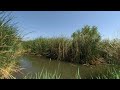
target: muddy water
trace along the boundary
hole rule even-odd
[[[66,79],[72,79],[76,78],[76,74],[78,71],[78,67],[79,69],[79,71],[82,78],[89,78],[93,73],[94,75],[98,72],[104,72],[108,66],[102,65],[102,66],[100,65],[96,67],[94,66],[87,66],[76,64],[74,64],[66,62],[54,60],[47,59],[39,56],[22,56],[18,61],[20,66],[22,67],[20,68],[24,68],[21,72],[23,73],[18,73],[14,75],[18,78],[23,78],[26,74],[31,73],[29,74],[33,74],[37,72],[41,72],[44,67],[44,70],[46,70],[51,73],[54,73],[55,71],[56,70],[58,74],[61,74],[61,78]]]

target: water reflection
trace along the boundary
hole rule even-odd
[[[77,64],[73,64],[66,62],[59,61],[55,60],[50,60],[42,57],[36,56],[23,56],[19,59],[19,63],[22,68],[26,68],[21,71],[25,74],[21,74],[17,73],[16,76],[18,78],[22,78],[23,76],[24,75],[29,73],[33,73],[33,74],[37,72],[41,72],[43,68],[49,72],[54,73],[55,71],[55,70],[59,73],[61,74],[61,78],[65,78],[66,80],[66,78],[70,79],[74,79],[77,71],[79,67],[81,77],[84,78],[88,77],[89,76],[90,78],[90,74],[99,72],[104,72],[102,71],[106,69],[106,66],[101,66],[93,67],[95,66],[90,67]]]

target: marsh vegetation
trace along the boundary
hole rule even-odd
[[[103,70],[102,74],[100,70],[96,71],[97,73],[93,75],[95,76],[90,76],[87,78],[107,79],[111,79],[109,78],[115,79],[119,79],[120,77],[120,69],[118,68],[120,63],[120,39],[112,39],[114,40],[105,39],[103,40],[96,26],[89,26],[87,25],[80,29],[72,33],[71,37],[70,38],[61,36],[62,37],[51,37],[53,38],[40,37],[33,40],[23,41],[20,35],[20,33],[18,29],[15,24],[11,23],[12,18],[10,17],[10,13],[2,12],[0,12],[0,78],[11,78],[15,79],[17,77],[15,77],[11,74],[16,72],[20,73],[21,68],[20,67],[18,63],[19,63],[18,57],[22,57],[23,54],[26,55],[38,57],[40,58],[43,57],[47,58],[46,62],[53,61],[57,62],[58,61],[72,64],[73,66],[80,65],[79,68],[77,67],[75,72],[74,73],[74,78],[78,78],[80,79],[82,78],[80,70],[81,67],[84,66],[90,69],[92,66],[92,70],[94,67],[94,69],[100,65],[103,67],[107,65],[115,65],[113,69],[109,68],[104,70],[100,69]],[[56,70],[54,70],[56,71],[51,73],[51,72],[47,70],[43,73],[43,69],[39,71],[41,72],[37,72],[32,75],[28,75],[28,74],[23,77],[25,79],[29,78],[32,79],[32,78],[39,79],[43,78],[44,79],[57,79],[61,78],[61,73],[56,73],[60,71]],[[42,65],[41,68],[43,68]]]

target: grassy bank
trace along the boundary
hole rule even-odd
[[[101,37],[100,33],[98,31],[97,27],[93,26],[94,27],[86,26],[79,30],[78,30],[71,35],[71,38],[61,37],[45,38],[41,37],[33,40],[25,41],[23,42],[23,46],[26,51],[27,54],[40,55],[45,56],[45,57],[53,59],[66,61],[75,63],[86,64],[86,63],[94,65],[102,63],[110,63],[119,64],[120,62],[119,57],[120,59],[120,41],[119,39],[109,40],[102,40]]]
[[[17,57],[22,54],[22,50],[23,50],[22,48],[21,39],[19,35],[19,33],[17,27],[11,23],[12,17],[11,18],[10,13],[4,12],[0,12],[0,78],[15,78],[10,74],[13,72],[19,71],[18,65],[17,67],[16,65],[17,61],[16,60]]]

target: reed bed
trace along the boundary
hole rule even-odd
[[[81,29],[74,32],[71,36],[71,38],[63,37],[64,36],[58,37],[48,38],[40,37],[33,40],[26,41],[22,41],[22,39],[16,26],[11,23],[12,18],[8,16],[11,14],[7,14],[4,12],[0,12],[0,77],[3,78],[14,78],[15,80],[15,77],[11,76],[11,73],[14,72],[19,71],[19,70],[16,65],[17,61],[16,62],[16,58],[22,54],[23,54],[24,51],[28,54],[43,56],[51,59],[52,60],[60,60],[75,63],[90,65],[104,64],[120,64],[120,40],[118,39],[109,40],[109,39],[102,40],[101,37],[100,33],[98,32],[98,28],[94,26],[91,27],[87,25],[85,26]],[[39,77],[40,73],[37,73],[35,78],[60,78],[60,75],[56,76],[56,73],[52,75],[46,71],[46,73],[42,76],[44,77]],[[114,78],[118,79],[119,77],[119,71],[114,70],[109,72],[112,78]],[[80,75],[79,71],[78,70],[76,77],[77,78],[81,78]],[[105,75],[103,75],[103,78],[109,78]],[[99,75],[98,78],[101,78]]]
[[[120,40],[118,39],[110,40],[104,39],[106,40],[102,40],[99,32],[98,31],[97,27],[93,26],[91,27],[87,25],[82,28],[83,29],[78,30],[71,35],[71,38],[63,37],[64,36],[59,37],[47,38],[40,37],[33,40],[25,41],[23,41],[23,45],[24,49],[28,52],[26,53],[30,54],[44,56],[48,58],[59,60],[61,60],[75,63],[86,64],[90,64],[94,65],[102,63],[118,63],[119,65],[120,59],[119,61],[120,56],[119,51],[120,53]]]
[[[16,72],[20,70],[17,65],[16,62],[17,64],[16,58],[22,54],[22,49],[23,51],[22,47],[21,36],[20,38],[19,32],[16,26],[11,22],[12,18],[11,19],[10,13],[4,12],[0,12],[0,78],[6,78],[4,79],[14,78],[12,79],[16,78],[11,75],[13,74],[11,73]]]

